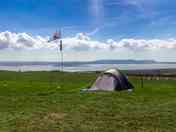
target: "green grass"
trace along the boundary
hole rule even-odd
[[[86,93],[79,92],[81,89],[86,87],[96,78],[97,74],[93,73],[71,73],[49,72],[27,72],[23,73],[19,72],[7,72],[0,71],[0,132],[172,132],[176,131],[176,81],[172,80],[149,81],[147,80],[144,81],[144,88],[140,88],[140,80],[137,78],[129,78],[135,87],[134,92],[130,93],[125,91],[121,92],[108,92]]]

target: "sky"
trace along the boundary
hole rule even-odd
[[[0,61],[54,61],[58,60],[58,55],[57,50],[59,41],[48,43],[46,42],[56,29],[62,29],[62,35],[65,61],[84,61],[104,59],[146,59],[162,61],[176,61],[176,51],[176,29],[175,31],[176,23],[176,1],[172,0],[12,0],[1,1],[0,8]]]

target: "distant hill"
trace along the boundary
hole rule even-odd
[[[159,63],[157,61],[151,60],[134,60],[130,59],[132,60],[98,60],[93,62],[93,63],[98,64],[148,64]]]
[[[80,65],[97,64],[176,64],[176,62],[160,62],[153,60],[135,60],[132,59],[128,60],[104,60],[88,61],[72,61],[64,62],[64,66],[76,66]],[[6,61],[1,61],[0,64],[0,66],[17,66],[34,65],[49,65],[56,66],[60,64],[59,62],[54,62],[40,61],[36,62],[38,61],[12,61],[4,62]]]

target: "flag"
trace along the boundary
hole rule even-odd
[[[48,42],[54,41],[60,39],[61,39],[61,30],[58,32],[57,30],[53,35],[51,39],[50,37],[50,40]]]
[[[61,31],[57,32],[57,30],[53,35],[53,40],[56,40],[61,38]]]

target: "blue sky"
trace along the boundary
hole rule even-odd
[[[157,39],[165,40],[175,38],[176,34],[176,29],[175,31],[176,23],[176,1],[172,0],[2,0],[0,6],[0,32],[8,31],[10,32],[21,33],[23,32],[33,36],[39,35],[44,37],[50,35],[55,29],[62,28],[63,32],[63,37],[74,37],[78,33],[87,33],[91,39],[98,41],[105,41],[111,39],[118,41],[129,38],[130,39],[146,39],[144,40]],[[164,51],[160,51],[164,58],[165,54]],[[137,55],[132,55],[134,59]],[[141,55],[146,57],[146,54]],[[103,58],[101,56],[97,58]]]
[[[28,32],[34,34],[48,35],[56,28],[63,27],[63,30],[65,30],[65,35],[73,35],[78,32],[90,32],[98,27],[99,31],[94,35],[99,39],[106,39],[110,37],[115,39],[125,37],[153,38],[156,37],[174,37],[176,32],[173,27],[176,26],[176,8],[175,10],[176,1],[172,0],[12,0],[1,1],[0,8],[0,17],[1,19],[0,24],[1,26],[0,31],[8,30],[16,32]]]

